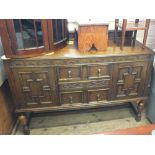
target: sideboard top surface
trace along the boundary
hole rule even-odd
[[[65,47],[61,49],[57,50],[53,50],[49,53],[48,54],[44,54],[42,55],[29,58],[24,58],[24,60],[30,60],[47,59],[62,59],[79,58],[86,58],[103,57],[128,56],[141,55],[145,55],[147,54],[152,55],[154,54],[153,50],[149,49],[148,47],[142,48],[142,44],[138,42],[136,42],[136,46],[135,47],[129,46],[125,46],[122,51],[120,48],[120,46],[116,45],[112,42],[109,41],[109,45],[106,50],[102,51],[97,51],[83,52],[83,53],[78,51],[78,50],[73,43],[70,43]],[[9,58],[7,58],[4,56],[1,58],[4,60],[9,60]],[[19,58],[21,57],[17,57],[17,59]]]

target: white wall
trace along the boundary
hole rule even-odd
[[[3,61],[2,62],[1,58],[0,59],[0,87],[2,85],[6,78],[6,75],[4,70]],[[2,56],[3,54],[3,49],[2,45],[1,38],[0,39],[0,58]]]

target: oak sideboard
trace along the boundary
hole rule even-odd
[[[148,48],[142,49],[141,44],[137,42],[136,47],[124,47],[123,52],[118,46],[114,44],[109,45],[105,51],[100,51],[80,53],[74,46],[73,44],[68,45],[62,49],[46,54],[29,58],[6,58],[5,56],[1,57],[4,61],[6,72],[7,72],[16,110],[19,116],[19,119],[23,126],[23,130],[25,134],[29,134],[28,119],[29,113],[58,111],[65,110],[70,110],[110,106],[131,103],[136,113],[136,120],[140,121],[141,117],[141,113],[147,100],[152,66],[154,55],[153,51]]]

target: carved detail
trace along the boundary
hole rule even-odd
[[[121,57],[106,57],[102,58],[96,57],[94,55],[93,59],[77,58],[73,60],[71,59],[63,60],[65,61],[52,59],[50,61],[49,59],[42,61],[44,60],[38,60],[34,58],[34,60],[21,60],[11,61],[9,65],[10,65],[10,68],[31,67],[37,67],[56,66],[69,64],[73,65],[80,64],[89,64],[98,63],[113,62],[136,61],[140,61],[145,60],[145,61],[149,60],[150,62],[151,58],[151,57],[147,55],[139,55],[135,56]]]
[[[83,88],[83,84],[81,83],[78,82],[74,83],[65,83],[58,85],[60,86],[60,90],[74,89],[77,88],[75,89],[79,88]]]
[[[51,92],[51,88],[49,80],[48,71],[34,71],[30,72],[31,71],[27,72],[18,72],[18,77],[19,75],[20,82],[24,97],[24,100],[27,105],[40,104],[51,104],[53,102],[53,98]]]
[[[106,79],[102,80],[90,81],[87,86],[90,87],[94,87],[92,88],[97,87],[101,87],[108,88],[109,86],[110,79]]]
[[[118,71],[120,72],[118,74],[119,78],[117,82],[117,97],[134,96],[136,95],[137,96],[139,91],[139,87],[141,83],[141,79],[143,66],[123,66],[125,67],[120,67]]]

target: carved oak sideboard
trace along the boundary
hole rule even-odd
[[[44,112],[64,110],[78,109],[100,107],[124,104],[131,102],[136,112],[136,119],[138,122],[141,118],[141,112],[147,99],[149,82],[153,59],[153,53],[149,48],[142,49],[140,44],[134,47],[125,47],[122,52],[118,46],[109,46],[106,51],[100,51],[93,53],[80,53],[71,45],[68,46],[56,52],[46,55],[29,58],[20,59],[16,58],[12,59],[3,58],[8,77],[16,108],[16,111],[19,115],[19,119],[23,125],[24,133],[27,134],[29,133],[27,117],[30,112]]]

